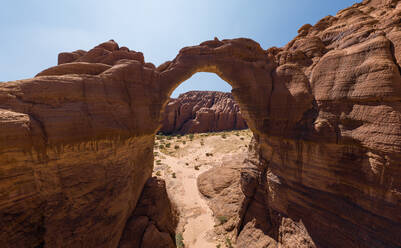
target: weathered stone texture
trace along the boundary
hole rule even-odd
[[[213,132],[220,131],[246,129],[247,126],[245,121],[242,116],[238,105],[234,100],[231,93],[227,93],[211,91],[191,91],[180,95],[177,99],[171,99],[168,103],[164,110],[162,126],[159,130],[164,133],[182,133],[180,134],[192,133]]]

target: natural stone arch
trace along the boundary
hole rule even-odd
[[[161,88],[161,92],[163,101],[162,106],[165,106],[174,89],[193,75],[198,72],[208,72],[217,74],[223,80],[232,86],[232,92],[234,97],[239,104],[244,117],[252,131],[257,133],[262,131],[263,124],[268,118],[269,103],[273,85],[272,78],[272,72],[274,69],[274,64],[265,51],[261,48],[259,44],[249,39],[243,39],[226,40],[220,41],[217,39],[204,42],[197,46],[182,48],[176,58],[159,66],[160,76],[158,81]]]

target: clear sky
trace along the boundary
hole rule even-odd
[[[217,37],[221,39],[247,37],[259,42],[264,49],[274,46],[283,46],[296,36],[298,28],[307,23],[314,24],[322,18],[330,14],[335,15],[337,11],[360,1],[353,0],[200,0],[46,0],[14,0],[2,2],[0,20],[1,41],[0,46],[0,81],[8,81],[32,77],[42,70],[57,64],[57,56],[59,52],[81,49],[88,50],[102,42],[113,39],[121,46],[126,46],[133,50],[144,52],[145,61],[158,65],[174,58],[182,47],[198,44],[203,41]],[[231,87],[215,75],[208,73],[197,73],[175,90],[173,97],[189,90],[210,90],[229,91]]]

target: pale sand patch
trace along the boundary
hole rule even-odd
[[[181,233],[184,239],[185,248],[212,248],[219,244],[224,248],[223,241],[217,240],[217,236],[213,229],[216,222],[212,212],[203,196],[199,192],[197,186],[197,177],[204,172],[215,166],[219,166],[224,156],[230,156],[230,154],[246,153],[252,134],[248,129],[242,131],[237,131],[203,134],[195,134],[192,142],[189,135],[182,136],[181,138],[173,137],[169,141],[164,135],[162,140],[156,140],[155,149],[156,150],[154,175],[159,175],[165,179],[168,193],[170,198],[179,211],[180,217],[179,225],[177,229],[177,233]],[[166,148],[160,149],[158,145],[170,143],[170,148]],[[182,144],[184,140],[187,144]],[[178,145],[178,149],[173,148]],[[172,177],[175,172],[175,178]]]

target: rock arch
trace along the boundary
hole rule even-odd
[[[273,60],[268,57],[265,51],[261,48],[259,44],[249,39],[220,40],[215,40],[204,42],[197,46],[182,48],[174,60],[165,63],[159,67],[161,71],[160,74],[159,84],[167,99],[177,86],[198,72],[209,72],[217,74],[219,77],[232,86],[232,92],[241,108],[245,118],[251,129],[255,132],[262,129],[263,123],[268,117],[268,106],[270,101],[270,97],[272,90],[272,73],[275,66]]]

